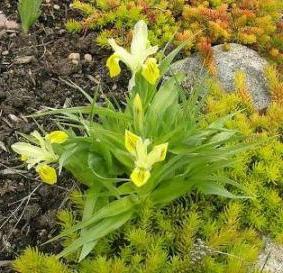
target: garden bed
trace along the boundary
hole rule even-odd
[[[221,54],[232,53],[234,45],[228,42],[242,43],[241,39],[229,41],[202,39],[191,48],[191,53],[199,51],[202,56],[195,55],[210,73],[211,79],[197,83],[201,75],[197,72],[195,83],[183,91],[178,81],[180,76],[161,78],[168,73],[169,64],[161,53],[142,56],[139,51],[156,52],[155,42],[149,42],[154,20],[162,22],[144,2],[137,1],[138,9],[150,18],[142,17],[120,29],[111,15],[112,10],[105,6],[105,14],[83,1],[70,8],[71,0],[43,0],[41,16],[27,35],[19,29],[0,29],[0,272],[11,272],[7,265],[24,252],[13,264],[17,272],[30,273],[35,269],[41,272],[139,272],[188,272],[193,273],[214,272],[263,272],[269,268],[268,260],[272,253],[264,254],[264,236],[278,244],[283,243],[282,178],[282,84],[280,59],[283,55],[280,45],[264,53],[258,50],[258,45],[241,46],[245,55],[252,47],[257,58],[266,57],[259,78],[263,83],[269,104],[259,111],[254,106],[249,80],[254,77],[254,61],[250,59],[252,72],[242,71],[242,64],[231,72],[231,87],[223,87],[215,76],[216,68],[220,63],[214,54],[214,44],[219,44]],[[231,10],[220,1],[207,1],[195,9],[185,4],[198,5],[195,1],[179,1],[169,5],[179,20],[199,20],[198,27],[208,27],[213,32],[220,11],[226,7],[227,23],[230,10],[237,11],[237,6],[232,5]],[[76,27],[83,16],[78,10],[100,15],[95,19],[110,16],[114,21],[95,31],[86,25],[79,34],[66,32],[65,23]],[[112,37],[119,45],[123,45],[116,35],[127,39],[126,47],[132,41],[132,50],[129,55],[111,40],[112,51],[98,46],[102,29],[106,31],[108,27],[121,31]],[[62,110],[58,116],[45,116],[35,119],[29,115],[46,107],[59,109],[88,104],[84,91],[91,96],[96,93],[98,103],[90,107]],[[0,4],[0,21],[2,11],[9,20],[19,21],[16,1],[2,0]],[[134,10],[134,2],[119,5],[109,1],[114,6],[113,11],[122,21],[130,19],[135,13],[125,17],[125,7]],[[56,213],[63,231],[63,240],[42,245],[59,233]],[[281,37],[279,32],[283,27],[279,21],[277,34],[263,27],[279,43]],[[33,133],[26,143],[18,143],[23,139],[21,133],[28,134],[38,129],[42,136]],[[198,89],[209,90],[203,105],[197,93]],[[253,16],[253,6],[244,1],[243,8],[240,13],[250,9]],[[58,183],[51,187],[62,167],[69,172],[60,174]],[[278,67],[267,65],[278,56]],[[130,70],[121,77],[116,77],[126,66]],[[242,28],[243,33],[253,31],[258,34],[256,27],[249,29]],[[189,67],[183,71],[193,80]],[[264,144],[256,146],[245,145],[257,141]],[[197,11],[202,17],[196,17],[188,11]],[[188,32],[183,32],[181,36],[189,41]],[[39,171],[40,167],[49,169],[48,174]],[[259,25],[269,18],[254,21]],[[131,90],[125,104],[126,90]],[[83,191],[70,195],[76,188]],[[202,19],[210,18],[208,26]],[[130,72],[134,81],[128,82]],[[257,40],[256,34],[248,37]],[[102,2],[96,3],[103,10]],[[124,107],[116,107],[121,101]],[[159,14],[162,8],[154,10]],[[274,1],[278,10],[279,2]],[[172,48],[167,47],[168,55]],[[67,258],[59,261],[57,257]],[[280,20],[278,11],[276,20]]]
[[[66,206],[66,197],[69,190],[77,186],[70,177],[63,175],[60,179],[60,184],[53,187],[47,186],[34,179],[34,175],[14,168],[20,164],[16,155],[10,152],[10,145],[18,139],[17,131],[28,133],[37,128],[36,123],[24,116],[30,114],[42,106],[55,107],[80,104],[84,104],[84,98],[76,88],[77,85],[92,95],[96,87],[100,84],[107,96],[120,96],[117,90],[123,90],[123,81],[115,82],[109,79],[104,65],[105,58],[108,54],[105,50],[98,47],[94,44],[95,33],[78,35],[72,35],[67,33],[64,28],[64,23],[70,12],[69,7],[70,1],[45,1],[42,16],[31,32],[27,35],[19,31],[0,31],[0,142],[0,229],[0,260],[10,260],[14,258],[28,245],[38,246],[52,236],[56,230],[55,214],[58,209]],[[0,4],[0,11],[4,12],[9,19],[17,20],[17,1],[3,0]],[[68,59],[69,53],[80,53],[81,59],[78,64],[74,64]],[[44,250],[58,252],[59,245],[55,243],[41,248]],[[91,54],[92,60],[84,61],[84,54]],[[43,123],[48,127],[49,122],[46,118]],[[30,61],[25,60],[28,55]]]

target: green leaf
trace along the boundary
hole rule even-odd
[[[99,187],[95,187],[88,190],[86,194],[85,206],[84,208],[82,220],[83,222],[88,220],[89,219],[90,219],[94,212],[95,206],[98,199],[98,195],[100,191],[100,189]],[[91,252],[94,247],[96,243],[96,241],[93,241],[83,244],[80,254],[79,259],[80,262],[82,260]],[[80,235],[82,238],[87,233],[88,229],[82,229]]]
[[[18,7],[18,9],[21,19],[23,31],[27,33],[31,27],[39,17],[41,13],[40,9],[42,1],[43,0],[19,0]]]
[[[170,66],[174,59],[177,55],[188,43],[188,41],[186,41],[181,44],[175,49],[166,56],[161,62],[159,66],[160,72],[162,77],[167,72]]]
[[[86,106],[75,107],[69,108],[57,109],[48,107],[46,111],[38,112],[28,116],[29,117],[39,117],[49,115],[63,114],[67,113],[80,114],[98,114],[98,115],[111,117],[117,119],[126,120],[130,119],[129,118],[125,113],[117,111],[114,111],[110,109],[109,108],[92,105],[88,105]]]
[[[238,196],[228,191],[224,186],[220,184],[214,183],[212,181],[208,183],[203,183],[196,186],[198,190],[205,194],[221,196],[226,198],[237,199],[244,199],[249,197],[243,196]]]
[[[79,148],[78,148],[76,144],[72,144],[65,147],[67,148],[61,155],[59,159],[59,172],[58,170],[59,174],[60,174],[62,170],[62,168],[67,161],[68,161],[70,157],[71,158],[73,154],[77,152]]]
[[[160,206],[167,204],[172,201],[190,192],[192,188],[193,184],[188,181],[184,181],[184,180],[180,178],[176,178],[168,181],[163,181],[152,193],[151,198],[154,204],[157,205],[162,205]]]
[[[154,114],[160,116],[158,117],[162,117],[162,114],[171,106],[178,103],[179,94],[180,90],[180,87],[178,83],[174,77],[171,77],[163,83],[159,90],[154,97],[150,107],[149,114],[147,115],[151,115]]]
[[[70,245],[63,250],[63,251],[56,256],[60,258],[69,254],[77,250],[82,246],[85,244],[96,241],[99,239],[116,230],[119,228],[132,218],[133,214],[133,210],[130,209],[125,212],[121,214],[111,217],[104,219],[91,228],[85,232],[83,236],[76,240]]]
[[[102,220],[102,219],[109,218],[116,216],[118,216],[134,208],[139,202],[138,200],[134,199],[133,195],[128,197],[125,197],[118,200],[113,201],[99,210],[92,216],[87,220],[82,222],[75,225],[69,229],[65,230],[58,235],[44,243],[45,244],[46,244],[59,239],[72,233],[83,228],[89,227],[89,226],[94,224]]]

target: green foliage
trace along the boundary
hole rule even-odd
[[[18,7],[18,9],[21,19],[23,31],[27,33],[31,27],[36,21],[40,15],[41,13],[40,9],[42,1],[40,0],[19,0]]]
[[[66,266],[59,262],[57,258],[54,256],[49,256],[39,253],[37,249],[27,248],[22,255],[13,262],[13,267],[17,272],[22,273],[71,273],[72,271],[66,267]]]
[[[60,113],[60,121],[65,123],[71,128],[80,128],[81,132],[85,130],[83,137],[77,136],[70,139],[66,145],[61,145],[58,152],[64,160],[61,164],[70,171],[79,181],[88,185],[90,189],[85,195],[85,206],[81,222],[62,232],[56,239],[79,231],[80,236],[69,245],[59,256],[65,256],[82,248],[79,258],[81,260],[92,250],[101,238],[119,228],[131,219],[138,217],[145,201],[150,199],[154,206],[161,207],[195,188],[203,193],[221,195],[227,197],[236,197],[224,188],[226,182],[222,170],[230,165],[233,154],[243,149],[244,145],[226,148],[224,144],[229,140],[235,137],[235,131],[224,129],[223,125],[230,117],[218,120],[203,129],[198,127],[198,117],[195,98],[187,99],[174,77],[164,82],[158,90],[137,74],[136,84],[128,99],[128,103],[125,110],[116,110],[108,101],[108,108],[101,108],[93,102],[92,106],[52,111],[56,114]],[[132,156],[124,149],[125,133],[128,129],[143,137],[150,137],[155,145],[168,142],[170,146],[167,152],[167,159],[164,164],[160,164],[152,168],[149,181],[142,187],[137,187],[127,179],[114,178],[121,175],[129,177],[133,169]],[[137,93],[142,99],[142,116],[136,119],[135,100]],[[96,112],[101,119],[97,122],[91,118]],[[92,111],[84,116],[80,115],[83,109]],[[161,69],[166,64],[169,55],[160,65]],[[235,182],[226,181],[230,184],[236,185]],[[160,124],[156,120],[163,120]]]
[[[145,205],[143,214],[133,222],[127,225],[115,234],[103,239],[100,243],[103,247],[97,245],[94,250],[95,257],[89,257],[72,269],[80,273],[111,273],[175,273],[204,273],[224,272],[228,273],[251,272],[256,273],[254,264],[261,247],[261,241],[257,239],[256,233],[251,229],[240,230],[240,225],[237,219],[240,208],[233,204],[226,208],[212,208],[208,213],[206,205],[210,200],[202,199],[200,207],[186,199],[181,199],[162,210],[154,210],[149,203]],[[38,273],[44,273],[40,269]]]
[[[210,85],[210,93],[200,121],[204,126],[238,109],[242,110],[235,115],[233,119],[226,121],[226,126],[240,131],[245,135],[262,141],[262,145],[255,150],[245,151],[238,154],[233,169],[225,169],[227,175],[241,184],[252,199],[227,200],[223,198],[211,197],[206,197],[197,193],[179,199],[161,209],[156,209],[150,200],[145,201],[138,216],[134,221],[129,222],[121,229],[103,238],[94,248],[91,255],[80,264],[73,266],[72,270],[83,273],[104,272],[143,273],[148,272],[165,273],[263,273],[260,268],[256,268],[257,257],[263,246],[262,238],[263,234],[270,236],[279,243],[283,243],[283,213],[282,208],[283,202],[282,195],[283,167],[282,163],[283,145],[280,135],[282,131],[283,117],[282,108],[275,99],[272,104],[267,110],[265,114],[261,114],[252,109],[247,109],[242,102],[241,92],[226,94],[216,82],[212,81]],[[77,210],[73,212],[73,216],[65,219],[80,219],[83,213],[81,209],[83,200],[80,192],[71,193],[71,199],[75,206],[79,205]],[[238,82],[237,91],[241,88],[245,90],[244,86]],[[237,81],[244,78],[239,71]],[[46,273],[41,270],[37,273]],[[62,228],[67,228],[63,223]]]
[[[283,84],[282,75],[278,72],[274,66],[268,66],[266,69],[266,75],[269,85],[270,94],[272,98],[273,101],[278,104],[283,104]]]
[[[72,18],[67,24],[67,29],[72,32],[87,29],[93,29],[99,32],[97,43],[102,46],[107,46],[107,38],[118,38],[121,45],[129,45],[131,38],[131,28],[137,21],[142,19],[148,22],[150,30],[150,41],[161,46],[172,40],[174,33],[175,37],[174,44],[178,44],[184,41],[190,40],[186,48],[189,51],[199,50],[206,59],[211,69],[214,65],[212,59],[209,60],[211,53],[211,46],[215,44],[234,42],[250,46],[268,56],[276,62],[283,63],[283,23],[280,21],[283,4],[281,0],[270,0],[266,1],[256,0],[213,0],[209,1],[201,0],[197,1],[171,0],[141,0],[137,1],[119,0],[84,1],[74,0],[72,7],[82,13],[82,19],[74,21]]]
[[[273,100],[271,104],[264,115],[247,108],[241,103],[239,103],[242,99],[240,94],[225,94],[221,91],[220,87],[214,84],[212,94],[208,99],[207,105],[208,111],[206,119],[210,122],[219,116],[227,114],[240,107],[245,111],[236,115],[234,120],[227,123],[228,128],[232,128],[240,130],[244,135],[253,137],[264,143],[257,149],[237,155],[233,171],[229,172],[230,177],[234,179],[244,186],[249,196],[253,196],[255,199],[245,200],[242,205],[240,221],[245,225],[252,227],[256,230],[268,234],[282,243],[282,202],[283,160],[282,162],[283,148],[281,136],[283,120],[282,103],[282,88],[280,87],[282,83],[274,68],[270,67],[267,72],[270,83],[270,90]]]
[[[243,110],[237,113],[233,119],[226,122],[226,127],[237,129],[250,138],[256,138],[263,143],[258,149],[242,152],[237,155],[234,164],[234,169],[226,169],[227,175],[241,184],[252,199],[236,200],[227,201],[226,199],[205,198],[199,195],[188,196],[180,199],[160,210],[154,209],[151,202],[146,202],[140,215],[135,221],[127,224],[116,234],[103,239],[100,246],[96,246],[93,253],[94,257],[86,259],[81,266],[85,269],[98,262],[102,263],[101,267],[107,270],[116,259],[126,267],[123,272],[150,272],[219,273],[235,273],[262,272],[255,265],[262,246],[262,234],[267,234],[279,243],[283,243],[282,226],[283,220],[282,206],[283,202],[282,195],[283,167],[282,161],[283,151],[283,145],[280,137],[283,121],[282,108],[275,99],[265,114],[261,114],[241,103],[243,94],[238,90],[247,90],[242,82],[244,75],[240,71],[236,76],[236,93],[226,94],[215,81],[211,82],[210,92],[202,120],[203,124],[209,123],[238,109]],[[155,259],[156,264],[163,264],[155,271],[148,271],[147,264]]]
[[[107,66],[114,75],[121,72],[117,58],[122,61],[131,69],[132,75],[129,86],[130,90],[124,110],[108,101],[102,106],[86,94],[89,104],[85,106],[71,108],[55,109],[37,114],[39,116],[53,114],[59,125],[69,132],[55,131],[43,136],[33,133],[38,139],[38,146],[23,142],[19,142],[13,145],[14,149],[30,167],[35,167],[36,171],[41,164],[46,164],[47,170],[39,174],[43,182],[55,184],[57,179],[55,168],[47,165],[58,163],[60,171],[63,167],[72,173],[79,182],[88,186],[88,190],[80,198],[80,194],[73,194],[72,199],[76,201],[81,213],[81,219],[74,220],[72,213],[63,210],[57,217],[64,227],[63,232],[48,242],[67,236],[65,248],[57,257],[65,257],[71,254],[78,257],[79,261],[83,260],[98,244],[101,239],[123,227],[128,221],[133,221],[142,214],[145,202],[150,202],[154,208],[162,208],[174,200],[194,191],[210,195],[217,195],[229,198],[239,197],[231,193],[226,187],[240,187],[236,182],[226,176],[224,170],[232,166],[233,156],[250,146],[243,144],[242,136],[234,130],[225,128],[225,123],[233,118],[234,114],[224,116],[204,126],[201,122],[201,111],[202,103],[199,99],[198,89],[203,89],[199,85],[190,97],[179,84],[184,75],[175,75],[162,81],[162,76],[166,74],[174,58],[185,44],[180,46],[168,55],[163,57],[158,65],[156,59],[148,57],[156,52],[157,48],[149,46],[146,23],[141,21],[136,24],[130,53],[120,47],[112,40],[111,44],[115,52],[108,60]],[[89,9],[89,5],[83,5],[86,13]],[[147,266],[153,269],[154,260]],[[155,272],[160,266],[155,263]],[[192,227],[188,225],[188,235]],[[158,257],[162,256],[159,252]]]

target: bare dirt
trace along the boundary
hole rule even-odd
[[[111,80],[108,76],[104,63],[110,52],[95,45],[95,33],[69,34],[64,28],[65,19],[78,15],[72,12],[69,8],[70,0],[44,0],[41,17],[28,35],[19,31],[0,29],[0,261],[13,259],[29,245],[38,247],[42,250],[57,253],[60,249],[60,245],[56,243],[42,247],[41,244],[54,235],[57,231],[55,216],[57,211],[68,204],[67,199],[68,192],[78,185],[67,175],[63,175],[56,186],[47,186],[38,181],[34,173],[27,172],[21,166],[16,155],[11,152],[10,145],[19,139],[18,132],[28,133],[37,128],[37,124],[31,119],[24,117],[43,106],[56,107],[82,105],[86,103],[85,98],[74,88],[65,83],[71,81],[91,95],[100,83],[103,91],[103,96],[122,96],[125,83]],[[0,0],[0,9],[9,19],[19,21],[16,0]],[[74,52],[80,54],[80,60],[76,65],[68,59],[69,54]],[[50,117],[40,121],[48,128],[51,124]],[[92,60],[85,61],[84,54],[91,54]],[[8,272],[7,268],[2,271],[0,265],[0,272]]]

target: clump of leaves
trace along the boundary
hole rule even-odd
[[[42,1],[43,0],[19,0],[18,7],[18,9],[21,19],[23,31],[27,33],[32,26],[37,20],[39,17],[41,13],[40,9]]]

